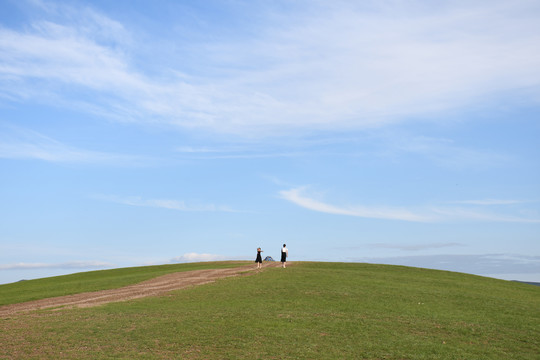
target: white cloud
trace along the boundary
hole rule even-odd
[[[494,276],[504,278],[509,278],[504,274],[517,274],[515,280],[520,280],[528,274],[536,275],[535,281],[540,282],[540,256],[534,256],[515,254],[481,254],[463,255],[442,254],[438,255],[403,256],[395,257],[351,258],[350,261],[409,266],[454,271],[487,276]]]
[[[55,263],[26,263],[4,264],[0,264],[0,270],[26,270],[49,269],[81,269],[104,268],[113,267],[114,265],[109,263],[98,261],[71,261],[73,262]]]
[[[385,243],[373,244],[372,246],[377,248],[394,249],[408,251],[419,251],[423,250],[443,248],[450,247],[463,246],[463,244],[453,242],[449,243],[438,243],[416,244],[391,244]]]
[[[132,206],[158,208],[181,211],[192,212],[236,212],[227,206],[210,204],[186,204],[184,201],[172,199],[144,199],[139,196],[123,196],[96,194],[91,196],[92,198],[103,201],[115,203]]]
[[[484,205],[488,206],[493,205],[510,205],[521,204],[531,202],[529,201],[518,200],[504,199],[487,199],[479,200],[481,199],[477,200],[468,200],[454,201],[453,203],[461,204],[478,205]]]
[[[79,10],[57,6],[45,16],[46,20],[33,23],[22,31],[0,28],[0,96],[9,100],[44,102],[89,111],[121,121],[164,123],[182,127],[260,136],[279,133],[293,133],[298,129],[360,129],[453,109],[459,109],[511,91],[533,102],[540,87],[540,62],[538,8],[530,1],[495,1],[490,3],[417,4],[406,8],[397,3],[360,5],[353,2],[303,3],[288,13],[271,12],[259,14],[263,24],[251,38],[220,37],[217,43],[191,44],[192,58],[205,59],[204,65],[178,63],[178,67],[155,75],[141,65],[127,25],[87,8]],[[155,46],[156,56],[166,51]]]
[[[420,155],[428,159],[441,166],[456,169],[471,168],[475,169],[506,164],[510,163],[510,156],[501,154],[495,151],[487,149],[474,149],[462,146],[449,139],[420,136],[408,136],[404,134],[398,134],[398,136],[393,136],[385,140],[385,147],[384,151],[389,153],[398,152],[402,152]]]
[[[364,218],[407,221],[416,222],[478,221],[497,222],[532,223],[540,223],[540,218],[536,217],[524,217],[519,215],[484,212],[473,209],[461,207],[453,207],[431,206],[418,207],[414,210],[403,208],[381,206],[347,205],[336,206],[313,198],[305,195],[306,187],[302,187],[279,191],[279,196],[288,201],[299,206],[313,211],[338,215],[344,215]]]
[[[34,131],[12,126],[4,126],[0,122],[0,158],[15,159],[35,159],[49,162],[68,163],[80,163],[109,165],[138,166],[150,163],[150,159],[128,155],[102,152],[76,148]]]
[[[196,148],[187,146],[175,148],[178,153],[182,154],[182,158],[205,160],[228,159],[252,159],[267,158],[290,157],[303,155],[306,153],[295,151],[287,151],[277,152],[272,149],[257,148],[257,146],[248,147],[246,146],[242,147],[220,148],[212,148],[204,147]]]
[[[399,208],[381,207],[351,206],[337,206],[329,204],[313,199],[302,194],[306,188],[292,188],[294,189],[279,191],[280,197],[297,205],[314,211],[332,214],[353,216],[358,217],[367,218],[421,222],[427,222],[435,220],[434,218],[423,214],[412,212],[406,209]]]
[[[181,146],[175,149],[176,151],[181,153],[198,154],[219,153],[235,151],[237,150],[215,148],[203,147]]]
[[[434,215],[439,216],[442,221],[448,220],[449,221],[477,221],[498,222],[521,223],[540,223],[540,217],[526,217],[518,215],[489,212],[484,212],[461,207],[433,207],[432,210]]]
[[[202,254],[196,253],[186,253],[182,255],[171,259],[170,262],[177,263],[193,262],[214,261],[220,261],[228,259],[225,256],[221,255],[201,253]]]

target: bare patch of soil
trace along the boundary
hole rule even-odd
[[[165,275],[136,284],[116,289],[97,291],[44,299],[15,304],[7,305],[0,308],[0,317],[10,316],[17,313],[26,312],[40,309],[55,308],[90,307],[112,302],[126,301],[128,300],[151,296],[158,296],[171,291],[193,286],[200,285],[216,281],[218,279],[233,276],[257,274],[254,264],[234,268],[199,270],[173,273]],[[282,265],[278,262],[265,263],[263,267],[277,267]]]

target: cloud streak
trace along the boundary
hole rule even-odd
[[[431,206],[410,210],[406,208],[390,207],[380,207],[357,205],[352,206],[334,205],[318,200],[306,195],[306,187],[301,187],[279,191],[279,197],[303,208],[318,212],[336,215],[344,215],[362,218],[416,222],[444,222],[467,221],[505,222],[526,223],[540,223],[540,218],[529,218],[513,215],[502,214],[483,212],[473,209],[458,207],[453,207]]]
[[[374,244],[372,246],[377,248],[394,249],[406,251],[418,251],[434,249],[463,246],[463,244],[453,242],[449,243],[439,243],[417,244],[390,244],[386,243]]]
[[[531,201],[500,199],[480,199],[478,200],[468,200],[454,201],[453,203],[459,204],[480,205],[490,206],[499,205],[513,205],[527,203]]]
[[[427,137],[423,136],[407,136],[403,133],[393,137],[386,140],[384,151],[388,153],[403,153],[415,155],[420,155],[443,167],[455,169],[473,168],[475,169],[493,166],[498,166],[510,163],[511,159],[510,155],[498,153],[492,150],[484,149],[476,149],[459,146],[451,139]]]
[[[222,255],[211,254],[205,253],[186,253],[182,255],[171,259],[170,262],[175,263],[199,262],[214,261],[222,261],[228,259]]]
[[[74,163],[129,166],[140,166],[151,163],[149,158],[88,150],[70,146],[38,132],[13,126],[5,126],[0,123],[0,129],[2,132],[0,135],[0,158],[9,159],[30,159],[56,163]]]
[[[27,270],[50,269],[81,269],[104,268],[113,267],[114,264],[104,262],[96,261],[70,261],[72,262],[54,263],[26,263],[4,264],[0,264],[0,270]]]
[[[491,254],[463,255],[441,254],[442,255],[416,256],[407,256],[380,258],[358,258],[350,259],[350,261],[358,261],[372,263],[409,266],[461,272],[488,276],[510,274],[540,274],[540,256],[533,256],[510,254]]]
[[[96,194],[91,196],[93,198],[97,200],[114,203],[137,207],[144,207],[157,208],[188,212],[235,212],[234,210],[226,206],[210,204],[199,204],[193,205],[187,204],[183,201],[174,199],[145,199],[139,196],[123,196],[110,195]]]
[[[249,147],[219,148],[199,147],[201,148],[188,147],[185,146],[176,148],[175,151],[184,159],[212,160],[227,159],[255,159],[274,158],[297,157],[307,154],[305,152],[295,151],[286,151],[278,152],[273,150],[259,149],[255,146]]]
[[[351,206],[335,206],[309,197],[304,195],[305,188],[295,188],[288,190],[284,190],[279,192],[280,197],[301,207],[318,212],[339,215],[344,215],[365,218],[408,221],[417,222],[430,222],[436,220],[433,218],[424,214],[412,212],[406,209],[399,208],[381,207]]]

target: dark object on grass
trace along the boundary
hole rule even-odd
[[[264,261],[276,261],[270,256],[266,256],[268,257],[265,257]]]

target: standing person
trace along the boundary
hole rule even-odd
[[[261,252],[263,252],[260,247],[258,248],[257,249],[257,256],[255,261],[257,264],[257,269],[261,269],[262,267],[262,259]]]
[[[283,248],[281,250],[281,257],[282,267],[285,268],[286,268],[286,260],[288,256],[288,249],[286,248],[286,244],[283,244]]]

